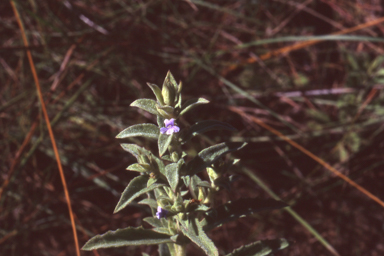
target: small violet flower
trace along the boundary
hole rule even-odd
[[[163,218],[165,218],[168,212],[167,210],[161,208],[161,206],[158,206],[157,209],[156,216],[158,219]]]
[[[172,135],[170,134],[176,133],[180,131],[180,128],[174,124],[175,119],[171,118],[173,119],[165,119],[164,121],[165,127],[160,128],[160,132],[163,134]]]

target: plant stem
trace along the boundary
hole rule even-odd
[[[175,256],[186,256],[186,245],[184,244],[182,245],[174,244],[175,250]]]

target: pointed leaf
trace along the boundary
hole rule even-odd
[[[151,152],[135,144],[121,143],[121,147],[126,151],[130,153],[138,160],[140,155],[144,153],[144,154],[149,155],[151,154]]]
[[[158,102],[162,105],[164,105],[164,101],[162,95],[161,89],[156,85],[154,84],[147,83],[147,84],[151,89],[155,95]]]
[[[143,220],[154,227],[154,229],[153,230],[160,233],[172,235],[169,230],[168,225],[168,221],[164,218],[159,219],[157,218],[151,217],[147,217],[143,219]]]
[[[193,197],[193,198],[197,199],[198,198],[199,190],[197,185],[203,181],[196,175],[193,175],[189,180],[188,189],[189,187],[190,192]]]
[[[148,187],[147,188],[147,183],[149,179],[149,175],[141,175],[137,177],[136,177],[130,181],[130,182],[122,194],[120,199],[114,211],[114,213],[118,212],[124,208],[135,199],[141,195],[150,191],[158,187],[164,186],[164,184],[160,183],[155,183]]]
[[[129,127],[125,129],[116,136],[116,138],[123,139],[121,138],[137,137],[142,136],[140,137],[145,137],[157,139],[160,133],[160,131],[159,127],[153,124],[138,124]]]
[[[184,161],[185,160],[181,159],[176,163],[172,163],[166,166],[165,169],[165,175],[167,179],[169,184],[171,187],[173,191],[175,191],[179,182],[180,177],[179,173],[181,168],[184,163]]]
[[[151,217],[147,217],[142,220],[146,222],[149,224],[154,227],[167,227],[168,225],[166,222],[164,226],[163,220],[166,220],[163,218],[159,219],[157,218]]]
[[[138,204],[145,204],[149,206],[154,209],[158,208],[157,207],[157,203],[156,200],[148,198],[146,198],[138,202]]]
[[[175,89],[176,93],[178,90],[178,86],[175,79],[174,78],[171,72],[169,71],[168,70],[166,77],[164,81],[163,86],[163,88],[165,84],[167,84],[171,86]]]
[[[240,247],[236,249],[231,253],[226,255],[227,256],[265,256],[272,255],[272,253],[285,248],[289,246],[289,242],[285,239],[275,239],[273,240],[269,240],[259,241]]]
[[[137,107],[142,109],[146,111],[155,115],[159,115],[159,114],[156,107],[157,106],[157,102],[155,100],[149,99],[137,99],[139,100],[135,100],[130,106]]]
[[[236,129],[230,125],[226,123],[214,120],[208,120],[204,121],[198,122],[190,127],[186,132],[181,135],[181,139],[183,143],[187,141],[192,138],[192,137],[205,132],[212,130],[218,130],[223,129],[225,130],[236,131]]]
[[[218,256],[219,254],[217,249],[213,242],[209,238],[203,230],[200,223],[197,218],[192,218],[185,220],[180,219],[182,218],[177,217],[181,225],[181,230],[185,236],[189,237],[188,238],[202,249],[203,249],[206,254],[210,256]]]
[[[162,94],[164,101],[166,105],[174,105],[176,93],[177,91],[177,85],[171,73],[169,72],[168,72],[163,84],[162,89]],[[176,85],[176,87],[171,83],[174,82]],[[171,77],[172,79],[173,81],[171,81]]]
[[[128,246],[149,245],[153,245],[165,243],[173,243],[169,235],[165,234],[158,233],[152,230],[146,230],[141,227],[137,228],[128,227],[124,229],[118,229],[115,231],[109,231],[104,234],[96,236],[92,238],[83,246],[82,250],[86,250],[88,251],[97,249],[102,248],[106,248]]]
[[[201,171],[212,164],[225,154],[238,150],[245,146],[248,143],[239,143],[235,142],[229,143],[226,142],[224,143],[217,144],[215,145],[207,148],[198,153],[198,155],[190,161],[187,165],[186,170],[186,174],[191,175],[193,175]]]
[[[197,99],[192,99],[188,100],[183,104],[182,109],[180,113],[180,116],[184,114],[193,108],[197,106],[202,104],[206,104],[210,102],[209,101],[203,98],[195,98]]]
[[[124,150],[130,153],[139,161],[139,156],[144,154],[145,155],[148,157],[153,159],[156,163],[160,172],[163,173],[164,171],[164,164],[159,158],[154,155],[149,151],[135,144],[122,143],[120,144]]]
[[[165,118],[159,115],[157,117],[157,123],[159,127],[164,127],[164,122]]]
[[[246,215],[253,214],[260,211],[269,210],[279,209],[289,206],[283,202],[270,199],[247,198],[243,198],[233,202],[229,202],[209,211],[205,213],[206,217],[204,221],[204,229],[206,231],[223,224],[223,223],[246,216]]]
[[[127,167],[126,170],[141,172],[146,172],[150,171],[146,169],[140,164],[136,163],[134,164],[133,164]]]
[[[163,155],[162,154],[161,159],[171,162],[173,162],[173,160],[172,160],[170,155]]]
[[[169,135],[165,134],[160,134],[158,138],[158,145],[159,153],[160,157],[165,153],[172,140],[174,135],[173,134]]]

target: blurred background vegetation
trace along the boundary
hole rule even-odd
[[[207,133],[206,137],[194,138],[188,150],[191,155],[212,144],[224,141],[248,141],[248,146],[234,155],[242,160],[237,171],[240,177],[233,185],[232,190],[220,192],[218,201],[249,197],[271,198],[268,188],[290,205],[306,224],[285,210],[257,214],[225,225],[211,232],[212,238],[224,254],[243,244],[257,240],[285,237],[294,244],[275,255],[384,255],[384,218],[382,206],[335,175],[312,159],[234,109],[257,118],[290,138],[378,197],[384,199],[383,181],[384,177],[384,112],[383,1],[312,0],[300,1],[264,0],[184,0],[93,0],[16,0],[16,5],[30,45],[26,50],[14,11],[9,1],[0,1],[0,141],[1,145],[0,166],[0,255],[75,255],[75,245],[63,188],[27,57],[27,50],[31,51],[61,158],[72,204],[80,246],[92,236],[122,227],[143,225],[140,219],[149,215],[148,209],[138,206],[127,207],[122,213],[112,214],[121,192],[136,173],[124,170],[135,159],[123,151],[114,137],[123,129],[137,123],[155,123],[155,117],[128,106],[136,98],[154,98],[146,82],[161,85],[168,70],[184,85],[183,98],[204,97],[212,102],[189,113],[179,121],[183,128],[199,120],[214,119],[228,122],[238,129],[237,133]],[[82,255],[141,255],[140,251],[157,256],[156,247],[139,247],[82,252]],[[139,139],[132,141],[148,148],[155,148],[155,142]],[[201,250],[191,247],[188,255],[201,255]],[[344,34],[324,37],[335,33]]]

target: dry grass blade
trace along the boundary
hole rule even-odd
[[[322,40],[309,40],[311,41],[306,41],[302,42],[292,45],[280,48],[276,50],[267,53],[260,56],[259,57],[260,60],[266,60],[276,56],[289,53],[289,52],[304,48],[308,46],[309,46],[322,42]],[[357,31],[363,29],[380,24],[380,23],[384,22],[384,17],[378,19],[361,24],[357,26],[339,31],[331,34],[332,35],[342,35]],[[235,64],[230,66],[227,68],[222,72],[224,75],[240,66],[257,62],[258,61],[255,57],[251,57],[239,64]]]
[[[80,256],[80,251],[78,241],[76,228],[69,194],[65,178],[58,151],[56,143],[47,112],[42,94],[38,77],[36,71],[31,52],[27,49],[27,55],[31,70],[33,76],[37,91],[41,106],[44,116],[46,123],[47,128],[49,133],[52,145],[55,155],[62,183],[69,212],[75,243],[76,252],[77,256]],[[16,5],[14,1],[10,1],[17,21],[19,26],[25,48],[29,46],[28,41],[26,37],[25,31],[18,11]]]
[[[235,107],[229,107],[230,110],[254,122],[273,133],[293,146],[308,156],[339,177],[360,191],[383,207],[384,207],[384,202],[364,188],[359,185],[355,182],[337,170],[329,164],[306,149],[297,143],[293,141],[278,131],[263,122],[257,118],[253,116],[247,114],[241,110]]]
[[[20,157],[28,144],[29,143],[36,128],[38,123],[38,120],[36,120],[33,124],[23,142],[21,146],[18,150],[13,161],[9,171],[8,172],[7,178],[4,181],[0,189],[0,200],[2,196],[2,194],[8,185],[11,177],[14,171],[16,166],[19,162],[20,161]]]

